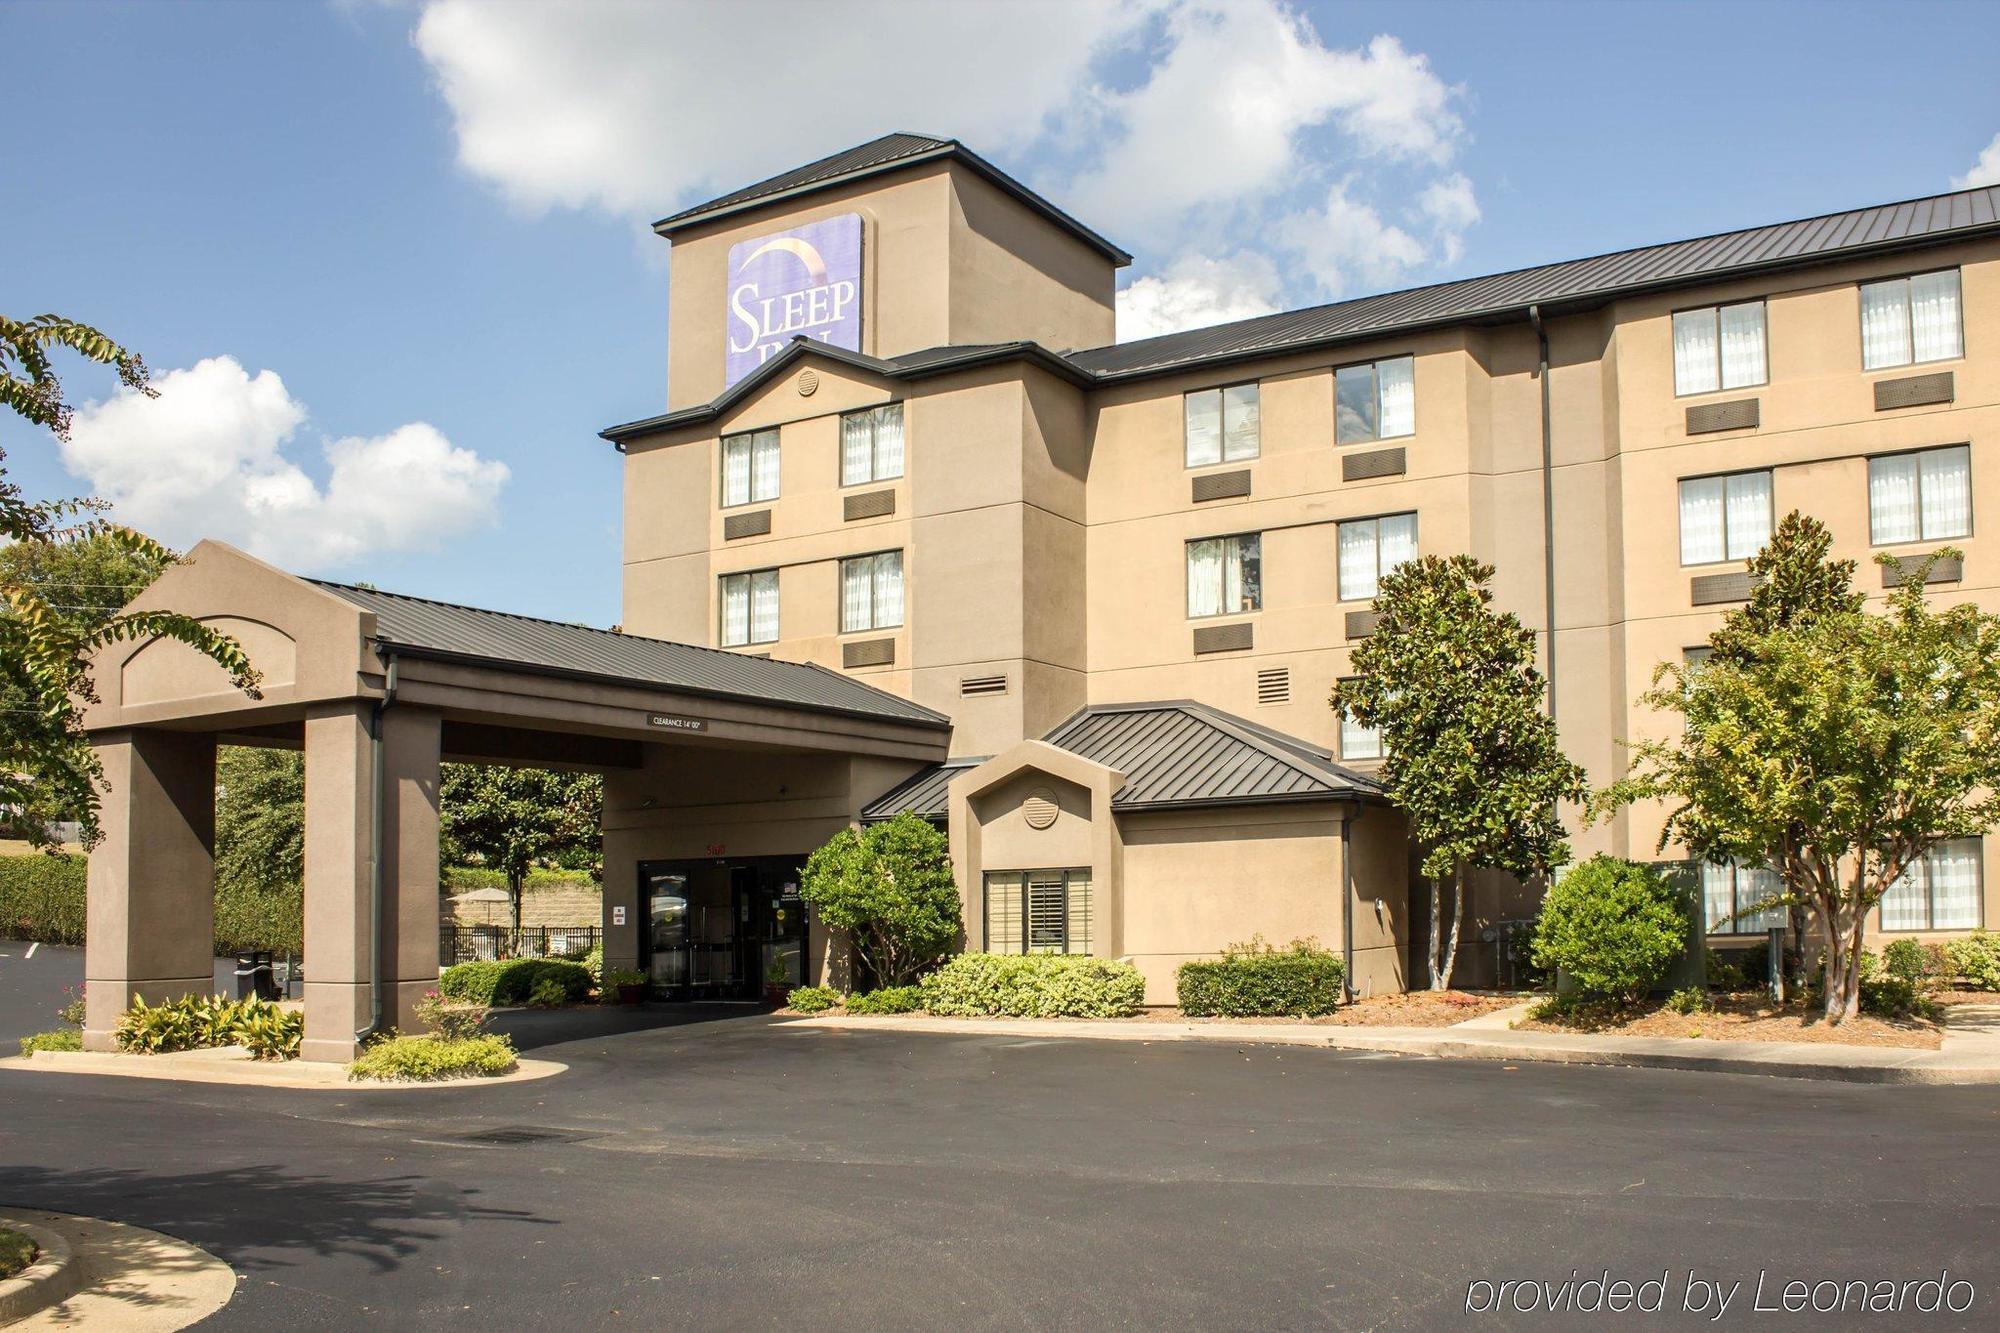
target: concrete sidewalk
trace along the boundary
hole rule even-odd
[[[1768,1042],[1512,1031],[1492,1024],[1499,1014],[1444,1028],[1341,1026],[1294,1023],[1158,1022],[1122,1020],[1019,1019],[962,1019],[915,1015],[871,1017],[825,1016],[787,1021],[789,1027],[1132,1041],[1206,1041],[1307,1046],[1446,1058],[1659,1068],[1882,1084],[2000,1084],[2000,1007],[1996,1007],[1990,1027],[1947,1036],[1941,1050],[1816,1043]]]

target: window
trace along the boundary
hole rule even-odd
[[[1971,511],[1968,446],[1958,446],[1872,458],[1868,462],[1869,504],[1871,543],[1876,545],[1966,537],[1971,533]]]
[[[779,574],[776,569],[721,576],[720,580],[721,624],[721,644],[726,647],[773,642],[779,638]]]
[[[986,950],[993,953],[1050,953],[1087,954],[1091,953],[1093,918],[1089,869],[1051,869],[1034,871],[989,873],[985,877]]]
[[[904,428],[902,403],[892,403],[877,408],[843,415],[841,419],[842,447],[841,486],[849,486],[900,478],[904,471]]]
[[[1260,445],[1260,405],[1258,384],[1253,383],[1187,393],[1184,397],[1185,463],[1189,468],[1258,457]]]
[[[1701,869],[1707,934],[1761,934],[1771,927],[1786,925],[1786,910],[1781,906],[1762,906],[1783,891],[1778,875],[1768,869],[1739,867],[1733,863],[1719,865],[1703,862]]]
[[[1344,444],[1413,435],[1414,431],[1414,359],[1407,356],[1340,368],[1336,371],[1336,443]]]
[[[1685,566],[1749,559],[1769,540],[1772,524],[1771,474],[1768,470],[1715,477],[1685,479],[1679,485],[1681,563]]]
[[[1978,838],[1949,840],[1935,845],[1890,888],[1881,901],[1881,930],[1893,931],[1972,929],[1982,925],[1981,863],[1982,843]]]
[[[902,552],[893,551],[842,560],[841,565],[842,604],[841,613],[841,633],[900,627],[903,623],[904,611]]]
[[[1672,316],[1676,394],[1698,394],[1762,384],[1768,381],[1764,301],[1756,301],[1677,312]]]
[[[1860,285],[1862,351],[1864,368],[1870,370],[1958,358],[1963,355],[1960,279],[1958,270],[1952,269]]]
[[[1190,619],[1257,611],[1261,604],[1261,536],[1254,533],[1189,541],[1186,545],[1187,577],[1187,613]]]
[[[1379,730],[1361,724],[1342,712],[1339,721],[1339,757],[1344,760],[1373,760],[1383,757],[1383,748]]]
[[[1380,578],[1417,554],[1417,516],[1414,512],[1373,518],[1340,522],[1337,529],[1338,569],[1338,599],[1342,601],[1372,600],[1376,594]]]
[[[779,497],[779,431],[772,429],[751,434],[726,437],[722,440],[722,506],[727,507],[774,500]]]

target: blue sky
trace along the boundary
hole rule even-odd
[[[643,224],[676,207],[894,128],[960,136],[1136,252],[1120,334],[1500,269],[1943,190],[1985,165],[2000,179],[1999,8],[1972,4],[1233,4],[1148,0],[1043,8],[821,3],[543,9],[446,0],[437,5],[0,3],[0,85],[34,114],[0,183],[14,238],[0,267],[7,314],[53,310],[94,322],[142,353],[170,390],[154,405],[115,401],[110,378],[71,364],[70,399],[86,406],[67,470],[52,438],[0,422],[8,468],[32,495],[107,493],[126,518],[180,544],[213,531],[293,568],[477,604],[606,624],[619,618],[619,466],[597,429],[665,404],[666,248]]]

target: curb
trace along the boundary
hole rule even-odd
[[[68,1299],[84,1286],[85,1273],[67,1240],[48,1228],[0,1211],[0,1225],[28,1236],[37,1246],[39,1253],[35,1262],[11,1278],[0,1280],[0,1325],[9,1324]]]
[[[538,1080],[566,1072],[569,1067],[561,1062],[520,1057],[513,1072],[496,1076],[427,1081],[348,1079],[344,1065],[302,1061],[260,1062],[213,1050],[146,1055],[102,1052],[35,1052],[31,1057],[0,1059],[0,1071],[9,1070],[162,1080],[192,1083],[288,1089],[311,1092],[362,1092],[464,1089]]]

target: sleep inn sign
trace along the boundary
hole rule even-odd
[[[862,220],[858,214],[850,213],[739,242],[731,247],[726,381],[732,386],[799,335],[854,352],[861,349],[860,273]]]

